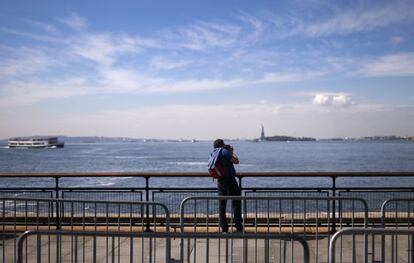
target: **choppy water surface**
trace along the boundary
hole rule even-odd
[[[206,172],[206,165],[212,146],[211,142],[186,143],[182,142],[133,142],[129,143],[114,143],[66,144],[64,149],[14,149],[0,148],[0,172],[145,172]],[[408,142],[273,142],[257,143],[242,141],[232,142],[241,162],[236,168],[239,172],[262,172],[266,171],[279,172],[303,171],[310,172],[335,171],[414,171],[414,143]],[[87,178],[83,179],[66,179],[66,184],[82,186],[94,185],[101,186],[125,186],[140,185],[143,181],[138,178]],[[257,186],[287,186],[299,184],[322,185],[329,185],[329,181],[318,178],[306,180],[298,179],[275,178],[277,179],[251,179],[245,180],[247,184],[253,184]],[[346,183],[361,185],[381,185],[410,186],[414,185],[414,180],[401,178],[395,179],[383,178],[372,180],[364,178],[351,180]],[[202,180],[204,186],[214,186],[210,179],[189,179],[176,178],[153,180],[153,184],[181,186],[199,186]],[[35,179],[4,179],[0,182],[0,186],[45,184],[49,185],[50,181]]]

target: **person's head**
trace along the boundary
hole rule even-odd
[[[214,148],[221,148],[225,146],[224,141],[221,139],[216,139],[213,144]]]

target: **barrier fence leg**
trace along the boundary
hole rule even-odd
[[[57,199],[55,207],[56,207],[56,229],[59,230],[61,229],[60,218],[60,212],[59,195],[59,177],[55,177],[55,198]]]
[[[147,232],[151,232],[150,225],[149,207],[150,206],[146,205],[146,217],[145,219],[146,223],[146,227],[145,231]],[[145,177],[145,190],[146,200],[147,202],[150,201],[149,198],[149,177]]]
[[[336,231],[336,201],[334,200],[332,204],[332,209],[333,213],[332,216],[332,224],[331,233],[335,233]],[[336,197],[336,176],[332,176],[332,196],[335,197]]]

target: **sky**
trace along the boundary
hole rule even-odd
[[[311,136],[316,138],[357,137],[379,135],[414,136],[414,0],[337,0],[249,1],[245,0],[209,1],[187,0],[164,1],[156,0],[110,1],[95,0],[45,1],[0,0],[0,138],[37,135],[95,136],[172,139],[259,138],[262,123],[267,135]]]

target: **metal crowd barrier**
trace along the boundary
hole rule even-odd
[[[414,199],[398,198],[389,199],[384,202],[381,207],[382,223],[382,227],[393,227],[397,228],[401,227],[410,228],[414,227]]]
[[[146,231],[150,230],[159,231],[169,231],[170,225],[169,211],[163,204],[152,202],[102,201],[61,199],[7,198],[0,198],[0,230],[1,234],[0,243],[0,259],[4,262],[15,262],[16,258],[17,239],[18,235],[27,230],[69,230],[73,231],[80,230],[107,231]]]
[[[243,231],[250,233],[287,233],[300,235],[308,241],[313,250],[312,262],[326,261],[328,258],[327,251],[330,239],[337,229],[348,227],[367,227],[367,205],[364,199],[358,198],[334,197],[276,197],[254,196],[250,197],[230,196],[223,196],[209,197],[202,196],[198,197],[188,197],[182,201],[180,210],[181,218],[181,226],[182,232],[220,232],[218,211],[219,211],[218,201],[223,200],[234,202],[241,202],[243,218]],[[228,204],[227,214],[230,230],[234,222],[234,216],[229,210],[231,204]],[[295,249],[291,249],[292,257]]]
[[[309,249],[305,240],[301,237],[291,234],[264,234],[242,233],[225,235],[217,233],[201,233],[141,232],[137,233],[129,232],[102,232],[80,231],[27,231],[20,238],[18,244],[18,263],[43,262],[163,262],[171,263],[176,262],[296,262],[309,262]],[[286,252],[279,255],[274,247],[283,241],[291,243],[296,247],[302,247],[301,252],[297,249],[294,257],[290,258]],[[173,259],[178,257],[179,246],[182,239],[186,242],[185,256],[181,260]]]
[[[251,196],[247,197],[233,196],[192,196],[183,200],[180,207],[180,227],[184,235],[194,234],[192,240],[179,237],[181,245],[179,250],[178,259],[190,261],[199,257],[190,251],[203,250],[204,256],[216,248],[219,254],[225,253],[219,249],[224,245],[226,254],[235,258],[242,253],[242,258],[261,262],[260,256],[265,255],[259,250],[269,246],[267,241],[263,240],[267,235],[298,235],[307,241],[313,249],[312,262],[325,261],[324,257],[328,258],[327,248],[336,230],[346,227],[367,227],[368,211],[366,202],[360,198],[328,197],[299,197]],[[132,231],[143,232],[147,230],[164,231],[168,232],[170,228],[170,213],[166,206],[160,203],[150,202],[97,201],[87,200],[16,198],[0,198],[0,218],[1,244],[0,257],[3,262],[16,262],[17,236],[25,230],[56,230],[84,231],[91,230],[95,232],[104,231]],[[343,262],[359,262],[369,256],[374,260],[380,257],[381,262],[398,262],[403,250],[409,262],[414,262],[412,254],[414,250],[414,235],[407,235],[400,237],[396,234],[370,234],[359,235],[352,233],[350,238],[340,237],[341,247],[339,256]],[[218,204],[219,200],[237,201],[241,202],[244,230],[241,235],[252,235],[253,242],[245,238],[221,240],[222,234],[218,234],[219,229]],[[369,229],[376,231],[409,228],[413,226],[414,199],[403,199],[390,199],[383,203],[381,211],[383,226],[399,228],[397,229]],[[296,245],[287,238],[279,240],[276,246],[271,250],[282,263],[289,259],[297,259]],[[120,248],[121,238],[111,239],[106,238],[106,248],[112,242],[111,246]],[[227,210],[230,226],[234,224],[234,215]],[[155,247],[156,243],[149,242],[145,249]],[[198,234],[205,244],[199,246]],[[253,246],[255,256],[248,255]],[[47,236],[47,242],[51,243],[51,237]],[[232,253],[241,247],[240,253]],[[229,234],[236,238],[238,234]],[[87,251],[83,250],[83,259]],[[52,253],[49,246],[48,253]],[[184,233],[190,231],[194,233]]]
[[[338,231],[332,238],[329,245],[329,263],[342,262],[342,263],[355,262],[373,262],[380,263],[391,262],[395,263],[402,262],[414,262],[414,229],[396,229],[374,228],[351,228]],[[338,252],[337,248],[337,243],[339,242],[340,248]]]

